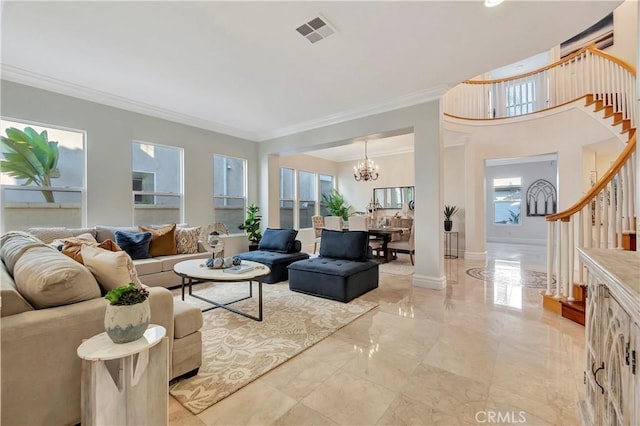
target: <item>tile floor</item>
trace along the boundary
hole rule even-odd
[[[196,416],[170,397],[170,425],[420,425],[491,424],[579,425],[576,403],[582,393],[584,328],[541,308],[539,289],[506,284],[496,285],[467,276],[466,269],[484,264],[454,259],[444,261],[449,285],[446,290],[437,291],[411,287],[411,276],[381,274],[380,287],[362,297],[379,303],[378,307],[296,357]],[[518,268],[544,271],[544,247],[495,244],[488,244],[487,268]]]

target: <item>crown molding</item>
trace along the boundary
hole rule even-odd
[[[210,121],[205,119],[162,108],[80,85],[29,71],[6,64],[0,64],[0,70],[2,79],[77,98],[110,106],[195,127],[252,141],[257,141],[257,133],[243,130],[227,125]]]
[[[446,85],[440,85],[433,88],[399,97],[389,101],[347,111],[300,123],[295,125],[261,133],[239,129],[232,126],[181,113],[130,99],[26,70],[6,64],[0,64],[0,71],[2,79],[77,98],[183,124],[256,142],[260,142],[276,138],[319,128],[419,104],[439,98],[449,89]]]
[[[311,120],[287,127],[264,133],[259,136],[258,141],[261,142],[267,140],[290,135],[319,128],[369,116],[419,104],[439,98],[445,94],[450,88],[445,85],[438,85],[436,87],[406,95],[381,103],[326,116],[318,119]]]

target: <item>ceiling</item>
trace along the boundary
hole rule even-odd
[[[125,2],[78,1],[74,2],[2,2],[1,78],[256,141],[260,141],[433,99],[460,81],[549,49],[594,23],[615,8],[621,1],[507,1],[498,7],[484,8],[481,1],[334,2]],[[335,29],[336,34],[313,44],[296,32],[297,27],[320,15]]]

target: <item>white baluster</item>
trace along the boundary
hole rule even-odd
[[[568,292],[565,294],[568,294],[568,301],[574,301],[573,286],[574,288],[574,263],[575,261],[574,256],[575,252],[574,229],[574,221],[572,216],[567,224],[568,228],[568,239],[569,243],[568,252]]]
[[[622,208],[622,183],[621,174],[617,173],[614,179],[617,179],[618,183],[617,185],[613,185],[615,192],[615,204],[616,230],[618,233],[616,240],[617,244],[616,244],[615,248],[622,248],[622,244],[621,237],[623,231]]]
[[[602,220],[603,226],[603,236],[602,247],[609,248],[609,220],[610,198],[609,187],[606,185],[602,192],[603,194],[603,216]]]
[[[595,247],[600,249],[601,245],[601,221],[600,217],[601,201],[601,192],[596,195],[595,202],[595,223],[594,227],[595,241]]]
[[[562,235],[560,223],[561,223],[558,219],[555,223],[557,234],[557,241],[556,245],[557,249],[556,254],[556,260],[555,264],[556,270],[556,291],[555,298],[561,298],[562,264],[563,237]]]
[[[585,248],[593,248],[593,229],[594,223],[593,219],[594,211],[593,205],[594,201],[590,201],[584,209],[587,209],[585,217],[585,225],[587,230],[586,234]]]
[[[546,295],[552,295],[552,289],[553,267],[554,251],[555,244],[554,237],[554,233],[555,221],[547,221],[547,228],[547,284]]]
[[[578,248],[585,248],[584,243],[585,221],[584,222],[585,215],[585,207],[578,212]],[[578,278],[580,283],[584,285],[584,281],[583,262],[580,256],[578,259],[578,271],[579,275]]]
[[[561,221],[562,249],[562,270],[561,274],[562,280],[562,295],[568,295],[568,281],[570,265],[569,264],[569,253],[571,245],[569,238],[569,222],[565,221]]]

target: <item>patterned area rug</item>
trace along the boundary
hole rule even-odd
[[[533,288],[546,288],[547,284],[547,273],[528,270],[523,270],[512,268],[497,268],[497,269],[481,267],[476,267],[465,270],[467,275],[480,280]],[[555,278],[552,278],[552,285],[556,282]]]
[[[288,282],[263,285],[263,322],[257,322],[222,309],[216,309],[203,313],[204,325],[201,330],[203,335],[203,364],[197,376],[171,383],[170,394],[191,412],[197,414],[289,359],[323,339],[375,307],[378,304],[357,299],[346,304],[289,291]],[[247,283],[206,283],[194,286],[194,293],[222,303],[248,295]],[[254,298],[233,304],[235,308],[257,316],[257,285],[254,284]],[[187,302],[200,306],[209,306],[198,300],[187,296]],[[180,298],[180,289],[173,291],[176,298]]]

